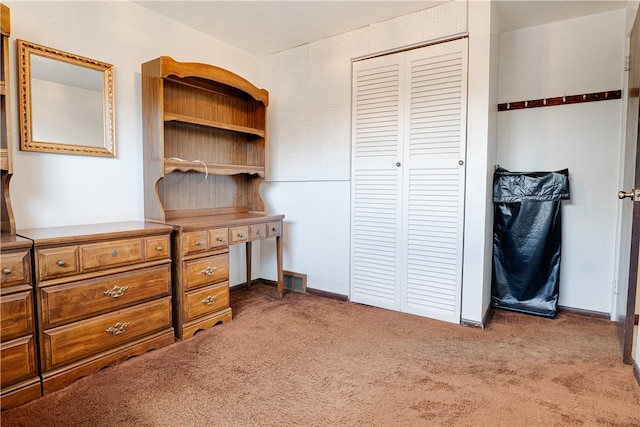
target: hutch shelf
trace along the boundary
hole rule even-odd
[[[266,90],[258,88],[240,76],[221,68],[206,64],[177,62],[166,55],[142,64],[142,94],[144,157],[145,219],[173,225],[173,274],[174,324],[178,338],[185,340],[201,329],[232,320],[229,304],[228,259],[229,245],[245,243],[246,247],[247,286],[251,286],[251,241],[276,238],[278,295],[283,295],[281,238],[283,215],[267,215],[258,189],[265,176],[266,118],[269,96]]]

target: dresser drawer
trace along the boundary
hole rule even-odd
[[[58,248],[38,249],[36,254],[38,269],[38,281],[42,281],[50,279],[74,275],[80,272],[78,260],[78,246],[67,246]]]
[[[221,228],[217,229],[209,230],[209,249],[214,249],[226,247],[228,246],[228,228]]]
[[[99,270],[112,267],[125,265],[142,262],[144,260],[143,253],[143,239],[129,239],[127,240],[121,240],[82,245],[80,249],[80,253],[82,264],[82,271],[85,272]]]
[[[208,233],[205,229],[201,231],[185,232],[181,234],[181,241],[182,255],[201,252],[208,250]]]
[[[200,289],[187,293],[184,301],[185,323],[199,317],[218,311],[229,306],[229,292],[228,281],[224,283]]]
[[[1,287],[6,287],[26,283],[30,283],[30,253],[28,249],[15,252],[3,252],[0,257],[0,273]]]
[[[249,226],[240,226],[238,227],[233,227],[229,229],[229,244],[235,244],[240,243],[248,241],[249,233]]]
[[[2,388],[12,385],[24,380],[37,376],[37,365],[35,355],[35,343],[33,335],[27,336],[0,344],[0,358],[2,362],[0,365],[0,383]]]
[[[149,261],[168,258],[170,255],[170,240],[169,236],[157,236],[159,237],[149,238],[145,239],[145,259]]]
[[[267,238],[278,237],[276,236],[281,236],[282,230],[282,223],[283,222],[280,221],[276,222],[271,222],[267,224]]]
[[[205,285],[216,283],[221,281],[228,280],[229,275],[228,264],[228,253],[211,256],[183,262],[183,274],[186,286],[185,289],[193,289]]]
[[[54,286],[40,288],[40,310],[43,324],[45,329],[61,324],[79,320],[144,301],[163,296],[169,295],[171,288],[171,279],[170,264],[167,264],[103,277]]]
[[[171,297],[165,298],[153,301],[56,328],[43,331],[42,337],[42,357],[45,371],[49,370],[103,351],[107,351],[155,332],[171,327]]]
[[[1,338],[3,342],[33,333],[33,296],[31,291],[26,291],[0,297],[0,310]]]
[[[266,224],[253,224],[249,226],[249,239],[253,241],[254,240],[256,240],[265,239],[267,234]]]

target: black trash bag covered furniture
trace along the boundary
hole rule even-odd
[[[561,201],[570,199],[568,169],[552,172],[511,172],[498,167],[494,174],[493,199],[494,207],[493,262],[492,289],[492,306],[499,308],[554,318],[557,314],[561,253]]]

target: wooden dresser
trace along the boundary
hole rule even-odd
[[[247,286],[251,286],[251,246],[253,241],[271,238],[276,238],[278,265],[281,265],[281,236],[283,215],[245,214],[216,215],[199,217],[181,218],[167,221],[176,228],[175,239],[177,259],[174,265],[174,297],[176,302],[174,315],[177,338],[184,339],[191,337],[199,330],[232,320],[232,311],[229,305],[229,245],[238,244],[246,244],[246,264]],[[279,296],[283,295],[279,286]]]
[[[31,252],[32,242],[27,239],[2,233],[1,238],[1,259],[0,264],[1,272],[0,305],[1,373],[0,379],[2,392],[1,397],[1,409],[8,409],[25,403],[41,396],[41,389],[36,348],[33,288],[31,277]]]
[[[19,230],[18,234],[32,240],[35,277],[41,374],[44,394],[60,389],[78,378],[95,372],[106,366],[121,362],[132,356],[173,343],[175,339],[172,323],[170,226],[145,222],[114,223],[24,230]]]

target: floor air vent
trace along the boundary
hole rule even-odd
[[[283,285],[285,290],[290,290],[295,292],[306,293],[307,276],[304,274],[287,271],[283,271]]]

